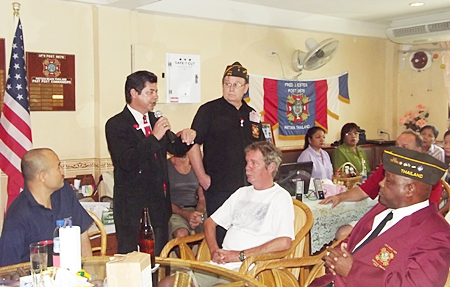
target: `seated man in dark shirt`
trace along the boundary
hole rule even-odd
[[[81,232],[81,250],[82,256],[92,256],[88,230],[93,221],[89,215],[79,203],[73,190],[64,180],[63,170],[58,156],[50,149],[41,148],[28,151],[23,157],[21,163],[22,172],[25,182],[25,188],[13,202],[7,211],[0,241],[0,266],[4,266],[29,261],[29,245],[40,241],[53,239],[53,233],[58,219],[71,218],[73,225],[80,226]]]

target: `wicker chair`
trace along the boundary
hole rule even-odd
[[[289,250],[264,254],[252,256],[249,256],[243,263],[239,271],[241,273],[246,274],[249,272],[249,268],[252,264],[262,260],[266,260],[284,258],[300,257],[309,255],[309,237],[307,236],[313,224],[313,217],[312,213],[308,207],[300,201],[293,199],[295,218],[294,223],[295,233],[296,235]],[[161,252],[160,257],[168,257],[170,253],[175,247],[179,247],[180,258],[183,259],[201,261],[210,261],[211,259],[206,241],[204,238],[204,233],[200,233],[198,234],[174,239],[168,242]],[[264,272],[258,275],[258,280],[267,286],[272,286],[271,283],[275,282],[275,280],[270,272]],[[298,269],[294,269],[292,276],[298,277],[300,273]],[[198,245],[198,249],[195,255],[191,247],[194,244]],[[166,275],[160,270],[159,278],[163,278]],[[305,277],[304,272],[302,272],[301,276],[302,280]]]
[[[444,286],[445,287],[450,287],[450,268],[449,270],[449,274],[447,278],[447,280]]]
[[[321,253],[314,256],[308,256],[297,258],[287,258],[262,261],[256,263],[254,268],[247,273],[248,276],[254,278],[258,277],[265,272],[270,272],[275,280],[272,284],[266,286],[277,287],[289,286],[292,287],[307,287],[316,278],[324,274],[324,262],[321,258],[328,252],[325,250]],[[297,279],[292,276],[292,269],[295,268],[298,270],[304,269],[308,269],[313,266],[308,275],[305,279]],[[342,242],[347,236],[333,243],[330,247],[333,248]]]
[[[93,218],[94,222],[98,229],[99,230],[93,231],[88,233],[89,238],[92,238],[93,236],[100,235],[101,239],[101,246],[93,247],[92,248],[92,252],[100,251],[100,256],[102,256],[106,255],[107,243],[107,234],[103,224],[101,220],[92,212],[88,210],[86,210],[91,217]]]
[[[442,195],[440,201],[440,207],[439,212],[444,216],[448,213],[449,209],[450,202],[449,200],[450,190],[450,186],[445,180],[441,179],[441,182],[443,189]]]

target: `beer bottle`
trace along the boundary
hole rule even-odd
[[[148,208],[144,206],[142,213],[140,221],[140,228],[138,237],[138,241],[139,251],[150,254],[151,258],[151,268],[155,268],[155,257],[154,244],[154,240],[153,227],[152,229]]]

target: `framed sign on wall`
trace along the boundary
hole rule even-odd
[[[75,55],[60,54],[27,52],[27,69],[29,89],[30,107],[30,111],[75,111]]]
[[[265,140],[274,144],[275,146],[275,141],[273,133],[272,126],[270,123],[266,122],[262,122],[262,129],[263,135]]]

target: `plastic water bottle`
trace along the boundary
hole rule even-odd
[[[60,244],[59,229],[64,226],[64,220],[56,220],[56,227],[53,234],[53,266],[56,267],[60,267]]]

